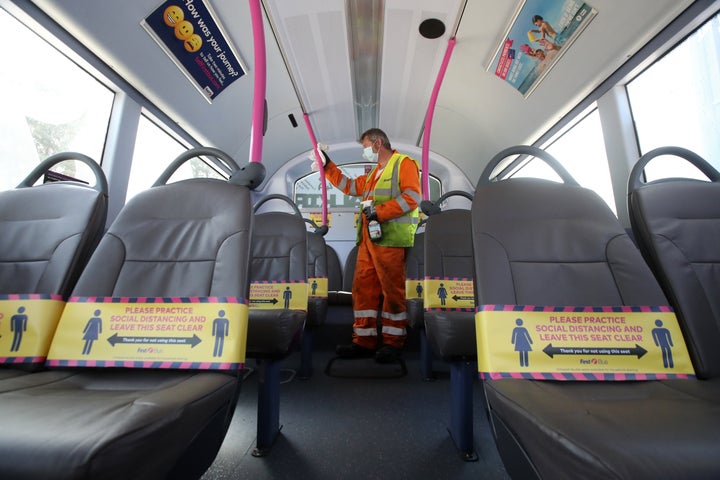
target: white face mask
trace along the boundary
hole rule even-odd
[[[377,162],[378,157],[378,153],[377,152],[373,152],[372,146],[369,146],[364,148],[362,155],[364,159],[370,162]]]

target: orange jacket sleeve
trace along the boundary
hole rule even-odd
[[[366,182],[366,176],[360,176],[354,179],[352,179],[344,175],[340,169],[334,162],[328,161],[325,166],[325,177],[337,188],[347,195],[356,196],[361,196],[364,190]]]

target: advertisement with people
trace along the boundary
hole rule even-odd
[[[526,97],[534,90],[597,13],[595,9],[581,0],[523,0],[497,49],[492,61],[487,69],[510,84]]]

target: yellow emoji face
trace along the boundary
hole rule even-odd
[[[185,40],[191,36],[194,31],[194,26],[188,21],[185,20],[181,21],[175,26],[174,31],[176,38],[181,40]]]
[[[193,34],[185,40],[184,45],[185,49],[189,52],[197,52],[200,48],[202,44],[202,38],[197,34]]]
[[[175,5],[169,5],[165,10],[163,16],[164,21],[166,25],[174,28],[176,25],[184,19],[184,12],[179,6]]]

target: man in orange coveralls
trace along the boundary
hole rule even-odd
[[[383,131],[374,127],[361,135],[360,142],[363,147],[363,159],[377,164],[369,174],[352,179],[346,177],[321,149],[326,178],[346,195],[360,196],[363,201],[372,201],[371,205],[363,207],[357,235],[358,253],[352,288],[354,318],[352,343],[337,345],[336,352],[340,358],[353,358],[374,356],[378,363],[391,363],[398,359],[407,335],[407,322],[405,288],[405,249],[413,245],[415,231],[418,224],[418,205],[421,200],[421,194],[418,165],[415,160],[392,149],[389,139]],[[367,229],[372,220],[379,222],[383,237],[372,240]],[[381,294],[383,298],[380,315],[382,324],[382,342],[378,349],[377,317]]]

